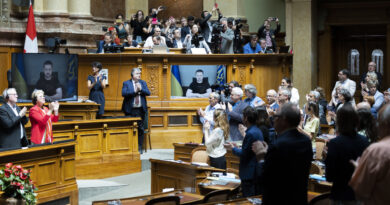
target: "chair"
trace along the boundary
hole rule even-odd
[[[161,197],[152,199],[146,202],[145,205],[179,205],[180,203],[180,197],[178,196],[164,196],[166,197]]]
[[[323,158],[323,151],[326,144],[325,141],[317,140],[317,138],[315,143],[316,145],[316,160],[322,160]]]
[[[226,189],[227,190],[219,190],[213,191],[209,193],[204,197],[203,202],[203,203],[218,202],[223,201],[227,201],[229,197],[230,193],[230,190]]]
[[[143,148],[146,153],[147,149],[147,142],[149,145],[149,149],[152,150],[151,141],[150,134],[151,136],[150,122],[149,124],[150,118],[150,107],[148,107],[147,110],[146,114],[145,112],[144,129],[144,133],[143,144]]]
[[[313,198],[309,203],[309,205],[329,205],[330,203],[330,193],[326,193],[319,195]]]
[[[209,164],[209,157],[206,151],[206,147],[198,147],[194,149],[193,149],[191,153],[191,160],[189,161],[194,162],[198,162],[205,163]]]
[[[313,162],[311,163],[310,174],[315,174],[322,175],[322,172],[321,167]]]

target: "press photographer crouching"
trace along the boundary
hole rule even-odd
[[[211,51],[203,36],[198,33],[199,29],[197,24],[193,24],[195,25],[192,25],[191,30],[192,35],[190,34],[187,35],[184,40],[183,44],[186,45],[187,51],[187,53],[192,53],[192,48],[203,48],[205,49],[207,54],[211,54]]]

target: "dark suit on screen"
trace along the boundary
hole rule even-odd
[[[263,186],[263,205],[275,204],[282,205],[292,204],[303,205],[307,204],[307,191],[309,172],[313,156],[312,145],[309,137],[301,133],[296,129],[292,129],[284,132],[275,140],[274,144],[269,146],[268,151],[265,157],[262,176]],[[283,192],[283,196],[279,195]]]
[[[141,85],[141,89],[142,90],[137,93],[135,91],[133,84],[133,80],[128,80],[124,82],[123,81],[122,91],[122,95],[124,98],[122,106],[122,110],[126,116],[136,117],[140,117],[143,119],[142,120],[138,122],[138,141],[139,149],[142,153],[142,145],[144,133],[144,126],[145,114],[147,111],[147,105],[146,96],[150,96],[150,92],[145,81],[141,80],[138,81]],[[139,108],[134,108],[133,106],[135,99],[136,95],[140,95],[140,101],[142,106]]]
[[[0,148],[16,148],[29,145],[27,140],[25,131],[24,126],[28,121],[28,119],[26,116],[22,117],[15,115],[15,114],[11,107],[6,103],[4,103],[0,108]],[[16,105],[16,109],[18,113],[19,113],[21,109],[17,106]],[[21,130],[23,132],[23,136],[21,139]],[[20,128],[20,124],[22,124],[22,129]]]
[[[242,185],[243,196],[246,197],[255,195],[255,184],[257,160],[255,154],[252,150],[252,146],[253,142],[258,141],[256,140],[264,141],[262,133],[260,129],[257,126],[253,125],[246,130],[246,134],[242,144],[241,150],[240,148],[233,148],[233,154],[237,155],[240,159],[239,170],[239,175],[242,182],[241,187]]]

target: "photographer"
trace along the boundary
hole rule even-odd
[[[244,41],[242,34],[241,27],[242,29],[241,19],[239,18],[235,19],[231,17],[230,17],[227,19],[228,27],[234,31],[233,47],[234,53],[243,53],[243,47],[242,45]]]
[[[138,10],[136,14],[133,15],[131,19],[130,24],[133,29],[133,36],[137,42],[138,43],[142,42],[143,41],[147,38],[146,34],[143,32],[143,28],[145,23],[144,14],[142,10]]]
[[[222,17],[222,14],[221,14],[219,9],[214,6],[211,13],[207,11],[203,11],[201,15],[202,19],[199,22],[200,27],[203,35],[206,41],[209,44],[209,46],[212,41],[212,35],[211,35],[213,28],[212,22],[210,22],[210,19],[212,15],[212,13],[216,11],[217,10],[219,15],[219,19],[218,20]]]
[[[191,50],[191,48],[204,48],[208,54],[211,54],[211,51],[203,36],[198,34],[199,29],[197,25],[198,24],[194,24],[191,29],[191,33],[193,34],[188,34],[185,38],[183,44],[186,45],[187,51],[187,53],[192,53]]]
[[[150,8],[149,11],[149,18],[153,19],[152,20],[152,24],[154,25],[159,24],[157,17],[157,14],[161,11],[165,10],[165,7],[164,6],[160,6],[156,9],[157,8]]]
[[[221,48],[220,53],[225,54],[233,54],[233,47],[234,31],[228,27],[227,20],[226,18],[222,18],[220,21],[220,22],[223,26],[223,28],[221,32],[220,33],[221,38],[222,36],[221,44]]]
[[[261,26],[258,31],[258,34],[257,34],[260,39],[265,39],[266,41],[266,46],[272,48],[274,53],[275,52],[277,52],[276,47],[275,35],[279,33],[281,27],[279,23],[279,19],[275,17],[270,17],[264,21],[264,25]],[[274,31],[274,29],[271,29],[271,22],[274,21],[275,21],[277,25],[277,27]]]
[[[121,14],[117,14],[114,28],[116,29],[116,31],[118,38],[122,40],[126,39],[127,35],[130,34],[130,28],[129,24],[128,24],[123,21],[123,15]]]
[[[173,33],[176,28],[177,28],[176,25],[176,20],[172,15],[165,23],[164,35],[169,39],[173,39]]]
[[[229,83],[224,85],[224,90],[221,91],[221,96],[222,102],[226,103],[227,102],[231,102],[230,96],[233,88],[236,87],[240,87],[240,86],[238,82],[233,80]]]

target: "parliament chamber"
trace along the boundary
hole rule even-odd
[[[304,107],[306,94],[320,85],[325,92],[324,100],[330,101],[333,87],[338,78],[337,73],[342,67],[355,72],[350,77],[357,83],[355,99],[358,103],[361,97],[360,74],[367,71],[367,65],[371,59],[377,62],[383,76],[381,89],[388,89],[390,61],[390,19],[388,15],[390,3],[380,0],[375,1],[361,0],[357,2],[328,0],[318,1],[311,0],[305,1],[291,0],[281,1],[233,0],[228,3],[221,0],[190,0],[186,1],[142,0],[115,0],[111,2],[95,0],[35,0],[33,5],[35,16],[38,53],[44,57],[59,54],[75,54],[77,60],[64,63],[66,72],[56,72],[56,77],[67,83],[72,76],[76,87],[62,87],[64,96],[59,108],[59,121],[52,123],[53,142],[20,149],[0,149],[0,167],[12,162],[32,171],[31,178],[38,188],[37,195],[38,204],[145,204],[154,199],[178,196],[180,204],[214,203],[206,201],[207,195],[216,191],[229,190],[229,200],[220,200],[220,204],[251,204],[262,200],[262,196],[237,198],[242,190],[241,181],[234,180],[221,183],[222,177],[213,175],[226,172],[238,178],[241,158],[228,149],[226,153],[226,170],[212,167],[193,161],[192,156],[195,150],[206,150],[203,126],[198,111],[210,105],[209,98],[186,97],[186,91],[190,88],[189,84],[196,81],[194,70],[202,69],[205,75],[203,80],[217,83],[219,73],[215,74],[218,68],[222,67],[224,77],[217,90],[236,80],[245,93],[244,85],[253,84],[257,90],[257,95],[267,103],[267,91],[274,88],[277,92],[283,78],[290,78],[294,87],[299,90],[300,101],[298,107]],[[209,10],[218,5],[224,16],[231,17],[242,24],[242,32],[238,35],[247,44],[267,19],[280,19],[281,32],[272,36],[278,46],[274,53],[237,54],[188,54],[186,48],[172,48],[161,53],[147,53],[154,51],[139,47],[126,47],[117,53],[96,53],[105,34],[114,21],[116,14],[121,13],[124,20],[129,22],[139,9],[147,15],[150,8],[159,8],[160,4],[168,9],[161,11],[158,18],[162,20],[175,16],[177,27],[181,26],[180,17],[194,16],[196,20],[201,19],[200,11]],[[22,72],[15,74],[15,67],[20,65],[15,53],[23,54],[29,3],[21,5],[15,0],[0,0],[0,92],[11,86],[11,78],[26,77],[25,90],[17,89],[19,95],[25,91],[28,99],[32,93],[37,79],[45,74],[40,68],[30,72],[28,68],[38,66],[33,63]],[[147,107],[144,123],[143,147],[139,147],[139,124],[141,117],[126,116],[122,109],[124,99],[122,90],[125,81],[132,79],[133,68],[138,68],[141,72],[140,79],[146,82],[150,95],[146,97]],[[316,152],[311,168],[308,184],[308,202],[320,194],[331,192],[333,183],[325,180],[325,174],[322,153]],[[90,86],[87,82],[93,72],[90,64],[100,61],[108,84],[104,88],[104,115],[98,116],[101,104],[90,101]],[[177,96],[175,84],[177,67],[179,67],[183,84]],[[49,38],[68,40],[64,45],[59,41],[54,50],[46,45]],[[20,108],[27,107],[27,117],[34,104],[29,102],[17,102]],[[320,125],[323,135],[335,129],[333,125]],[[25,126],[26,135],[30,140],[32,128],[31,119]],[[210,20],[218,21],[215,10]],[[28,80],[27,74],[35,78]],[[50,107],[50,101],[44,105]],[[129,182],[126,177],[132,175]],[[284,170],[287,175],[290,170]],[[279,193],[282,198],[285,193]]]

